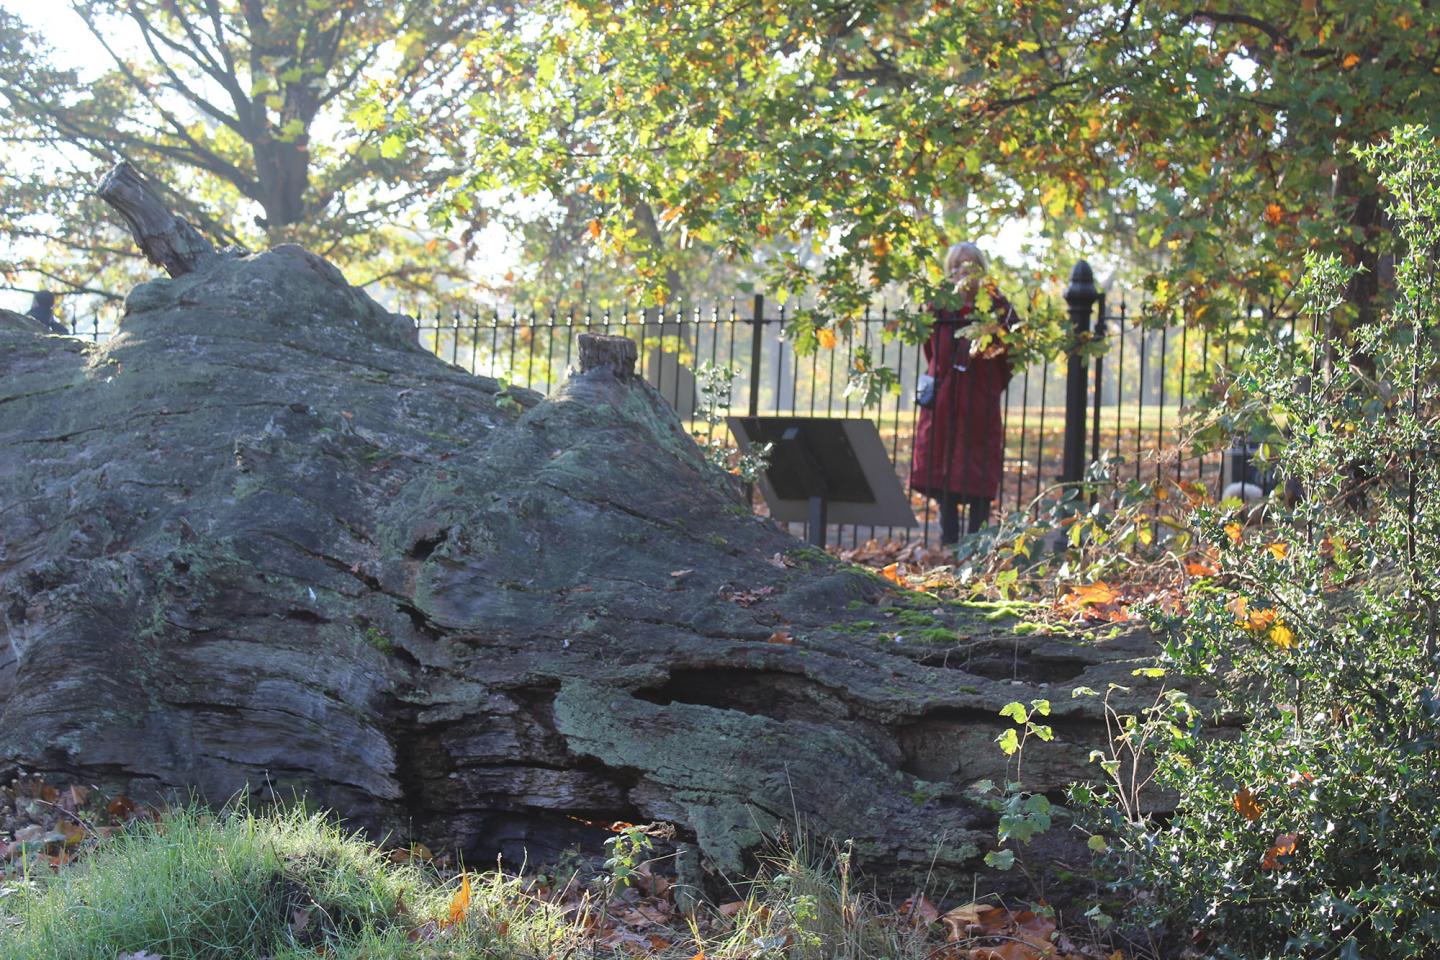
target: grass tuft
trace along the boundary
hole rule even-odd
[[[639,903],[657,904],[633,889],[611,890],[598,878],[590,884],[511,876],[497,871],[469,875],[470,897],[456,896],[462,879],[441,877],[429,864],[396,860],[325,816],[300,809],[256,814],[242,807],[214,814],[194,806],[153,822],[136,822],[113,836],[96,842],[77,864],[0,880],[0,960],[111,960],[134,957],[192,960],[260,958],[275,960],[394,960],[591,958],[689,960],[700,953],[714,960],[923,960],[935,952],[935,928],[913,924],[855,885],[847,846],[813,850],[805,840],[778,845],[753,878],[734,884],[735,900],[723,908],[669,913],[669,923],[639,930],[625,926]]]

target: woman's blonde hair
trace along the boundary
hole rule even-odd
[[[988,272],[988,261],[984,254],[974,243],[967,241],[962,241],[951,245],[947,250],[944,263],[945,271],[947,276],[959,260],[964,259],[976,264],[982,273]]]

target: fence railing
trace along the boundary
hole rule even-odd
[[[546,393],[558,385],[576,352],[575,337],[586,332],[628,336],[640,344],[640,371],[705,440],[711,431],[699,418],[700,393],[695,374],[708,362],[734,370],[727,406],[733,414],[865,417],[875,421],[900,481],[908,491],[918,410],[914,403],[915,379],[925,366],[921,348],[891,336],[892,310],[881,305],[852,320],[851,336],[801,356],[784,333],[793,315],[757,296],[741,304],[672,307],[665,310],[582,310],[550,313],[487,311],[422,316],[418,322],[421,338],[436,354],[471,371]],[[1070,357],[1046,358],[1015,370],[1001,402],[1004,443],[1002,475],[995,511],[1029,507],[1060,481],[1078,479],[1086,464],[1104,455],[1120,463],[1120,477],[1204,482],[1218,493],[1224,451],[1200,449],[1182,436],[1183,413],[1202,391],[1215,385],[1250,323],[1262,321],[1263,310],[1230,318],[1215,331],[1157,324],[1148,311],[1097,294],[1085,310],[1085,330],[1094,312],[1094,339],[1103,346],[1093,361],[1080,357],[1078,392]],[[928,544],[938,535],[936,505],[917,494],[911,498],[921,528],[834,526],[828,541],[856,545],[868,539],[919,538]],[[846,390],[850,371],[861,349],[897,374],[900,389],[869,405]],[[1079,466],[1066,462],[1066,451],[1078,448]]]
[[[640,345],[639,370],[701,439],[713,439],[713,428],[703,420],[697,372],[707,363],[733,370],[727,410],[733,414],[865,417],[875,422],[902,486],[908,491],[918,410],[914,402],[915,380],[925,367],[921,347],[893,337],[893,310],[882,304],[853,319],[850,336],[801,356],[785,334],[794,312],[758,296],[726,304],[641,310],[583,308],[549,312],[482,309],[444,314],[416,310],[420,341],[437,356],[468,371],[546,394],[559,385],[578,354],[577,335],[588,332],[631,337]],[[1076,332],[1089,331],[1094,345],[1087,352],[1046,358],[1015,369],[1001,401],[1004,453],[995,513],[1030,508],[1057,484],[1078,479],[1089,463],[1105,455],[1118,463],[1121,478],[1200,481],[1220,493],[1224,450],[1199,448],[1182,434],[1184,411],[1221,379],[1250,324],[1275,322],[1264,310],[1247,311],[1203,328],[1158,323],[1150,310],[1092,290],[1077,301],[1074,282],[1066,297]],[[938,516],[932,501],[910,494],[920,528],[832,526],[828,542],[855,546],[868,540],[918,539],[929,545],[938,537]],[[846,389],[855,360],[863,348],[871,362],[895,370],[900,388],[871,404]],[[75,335],[100,342],[112,332],[98,320],[72,325]]]

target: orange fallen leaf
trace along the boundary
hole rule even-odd
[[[449,917],[448,924],[453,925],[459,923],[463,920],[472,898],[472,892],[468,874],[464,874],[462,878],[462,883],[460,888],[452,898],[449,907]]]
[[[897,561],[884,567],[881,571],[881,575],[887,579],[898,585],[904,585],[898,572],[899,565]]]
[[[1233,798],[1232,805],[1239,814],[1249,821],[1253,822],[1259,819],[1263,809],[1259,804],[1254,794],[1247,788],[1242,788]]]
[[[598,220],[591,220],[588,225],[588,233],[591,238],[594,239],[598,238],[601,232],[601,226]]]
[[[1342,61],[1341,66],[1342,70],[1348,70],[1354,68],[1361,60],[1360,56],[1352,52],[1346,55]]]
[[[940,920],[947,927],[947,942],[953,943],[980,936],[994,935],[1005,929],[1010,919],[1010,912],[1002,907],[977,903],[970,903],[951,909],[941,916]]]
[[[1276,203],[1272,202],[1266,205],[1264,213],[1264,218],[1266,222],[1273,226],[1281,223],[1284,216],[1284,209]]]
[[[744,901],[734,901],[719,905],[716,910],[722,917],[733,918],[739,914],[744,906]]]
[[[916,924],[927,925],[940,921],[940,914],[938,909],[926,895],[922,894],[918,899],[912,897],[907,899],[901,906],[898,912],[903,916],[910,917]]]
[[[1183,564],[1186,574],[1193,576],[1213,576],[1219,572],[1215,567],[1203,562],[1187,562]]]
[[[1097,581],[1088,585],[1078,585],[1071,588],[1066,594],[1061,597],[1061,604],[1079,607],[1104,604],[1114,602],[1119,596],[1118,592],[1104,581]]]
[[[1296,848],[1297,838],[1296,834],[1282,834],[1277,836],[1275,844],[1267,849],[1262,862],[1262,869],[1272,870],[1281,868],[1280,857],[1287,857],[1293,854]]]
[[[772,643],[789,645],[794,643],[793,637],[787,632],[777,630],[768,637],[768,642]]]
[[[1237,545],[1241,542],[1243,529],[1241,523],[1234,521],[1224,524],[1224,531],[1231,543]]]

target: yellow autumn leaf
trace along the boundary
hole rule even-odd
[[[1277,620],[1268,630],[1267,639],[1278,648],[1284,650],[1294,649],[1296,645],[1295,633],[1281,620]]]
[[[886,256],[892,249],[890,240],[887,236],[880,235],[871,238],[870,242],[872,251],[877,258]]]
[[[837,341],[836,333],[831,328],[822,328],[816,331],[817,342],[821,348],[829,350],[835,348]]]
[[[1284,560],[1288,555],[1288,544],[1283,542],[1274,542],[1265,545],[1265,549],[1277,560]]]
[[[1224,532],[1233,544],[1237,545],[1241,542],[1243,529],[1241,524],[1236,521],[1232,521],[1224,525]]]

